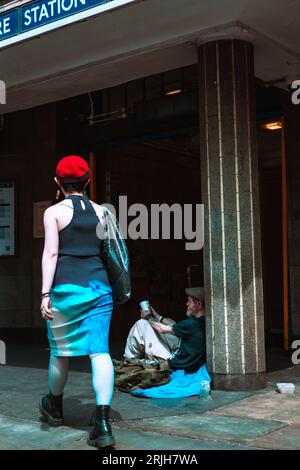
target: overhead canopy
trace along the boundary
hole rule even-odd
[[[88,9],[82,12],[79,20],[72,16],[62,24],[48,23],[43,30],[37,30],[18,42],[4,40],[0,41],[0,79],[5,81],[7,86],[7,105],[1,105],[0,113],[24,109],[84,93],[117,85],[138,78],[192,64],[197,62],[197,43],[215,37],[241,37],[255,43],[255,75],[267,82],[300,77],[300,47],[299,42],[300,20],[300,2],[293,0],[229,0],[222,2],[218,0],[135,0],[127,2],[123,0],[107,2],[107,10],[90,17]],[[117,5],[112,9],[108,8],[109,3]],[[25,3],[19,0],[15,5]],[[69,5],[71,0],[65,0]]]

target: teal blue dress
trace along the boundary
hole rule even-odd
[[[102,241],[97,237],[96,230],[99,220],[92,205],[87,196],[71,195],[65,199],[71,199],[73,204],[73,217],[70,223],[59,232],[59,255],[55,275],[50,292],[51,306],[54,317],[52,321],[47,321],[47,332],[52,356],[79,356],[109,352],[108,339],[113,306],[112,290],[106,269],[101,258]],[[81,199],[84,203],[85,209],[81,206]]]

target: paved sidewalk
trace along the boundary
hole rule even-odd
[[[267,449],[300,449],[300,365],[268,374],[268,388],[257,393],[213,391],[211,401],[195,397],[179,399],[153,399],[138,398],[119,392],[115,392],[112,407],[112,424],[117,443],[117,450],[135,449],[158,450]],[[51,428],[40,421],[37,404],[41,395],[46,392],[47,380],[47,368],[35,368],[6,365],[0,367],[0,449],[44,449],[95,450],[86,444],[86,438],[94,405],[90,372],[70,372],[68,383],[65,390],[64,401],[66,426],[59,428]],[[295,382],[296,390],[294,395],[286,396],[276,393],[276,384],[278,382]]]

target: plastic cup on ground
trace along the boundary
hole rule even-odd
[[[200,390],[199,397],[204,398],[210,400],[212,399],[211,395],[211,391],[210,382],[206,381],[202,381],[200,385]]]
[[[277,391],[282,394],[293,394],[295,391],[295,385],[292,383],[277,383]]]

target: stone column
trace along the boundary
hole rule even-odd
[[[265,384],[265,360],[261,249],[256,138],[254,72],[253,47],[251,43],[238,39],[221,39],[200,44],[198,51],[199,77],[201,162],[203,201],[205,205],[205,233],[204,256],[205,288],[207,319],[207,337],[208,367],[214,378],[214,388],[226,390],[246,390],[263,388]]]

